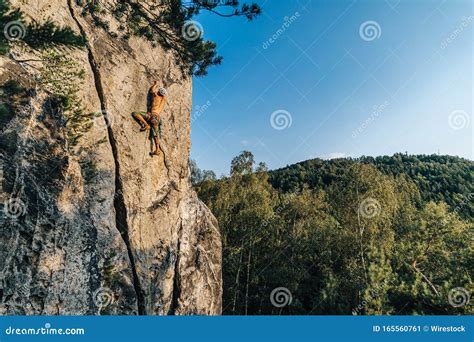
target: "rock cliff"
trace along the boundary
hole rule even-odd
[[[0,57],[0,85],[14,80],[21,86],[14,95],[0,94],[14,109],[14,115],[3,122],[0,135],[2,202],[0,241],[0,315],[63,315],[132,314],[155,315],[178,314],[220,314],[222,289],[220,236],[216,220],[205,205],[198,199],[191,186],[188,164],[190,148],[190,119],[192,88],[190,77],[183,77],[171,54],[138,37],[132,37],[127,41],[119,40],[94,24],[90,18],[81,15],[80,3],[72,0],[30,1],[14,0],[9,3],[25,12],[25,20],[44,23],[48,18],[59,25],[69,27],[89,41],[86,48],[57,48],[47,53],[18,44],[10,51],[10,56]],[[148,88],[155,79],[167,88],[169,96],[162,123],[160,157],[150,157],[150,139],[131,118],[131,111],[146,111],[146,97]],[[59,90],[74,88],[74,104],[78,109],[68,116],[56,107],[50,88],[56,85]],[[61,70],[64,78],[59,80],[59,87],[54,77]],[[111,15],[107,20],[112,26],[117,25]]]

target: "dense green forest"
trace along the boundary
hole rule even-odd
[[[305,184],[311,188],[325,188],[340,179],[346,169],[356,164],[366,164],[375,166],[383,174],[393,177],[404,176],[415,184],[419,190],[423,201],[444,201],[452,208],[457,208],[464,217],[474,217],[474,202],[469,200],[469,195],[474,196],[474,184],[473,180],[474,170],[474,162],[453,156],[396,154],[394,156],[368,157],[363,157],[356,159],[343,159],[327,160],[315,159],[302,162],[270,173],[270,182],[275,188],[286,192],[301,189]]]
[[[389,157],[325,160],[313,159],[270,172],[262,162],[256,166],[252,153],[245,151],[232,160],[230,176],[217,180],[212,172],[199,170],[195,163],[191,164],[193,179],[200,197],[211,209],[219,221],[223,240],[224,314],[420,314],[466,314],[474,312],[471,300],[474,258],[473,247],[473,161],[448,156],[414,156],[399,154]]]

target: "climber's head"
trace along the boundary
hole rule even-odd
[[[166,96],[167,94],[167,90],[165,88],[161,87],[160,87],[158,91],[158,94],[161,96]]]

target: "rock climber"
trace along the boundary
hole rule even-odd
[[[159,144],[160,122],[161,121],[160,116],[166,104],[167,92],[165,88],[159,86],[159,82],[155,81],[148,91],[147,100],[147,112],[133,112],[132,117],[141,125],[140,131],[145,131],[150,130],[150,136],[153,140],[155,144],[155,150],[149,154],[152,156],[159,155],[160,146]]]

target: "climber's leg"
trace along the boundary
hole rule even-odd
[[[160,148],[159,144],[158,137],[153,137],[153,138],[155,145],[155,150],[152,152],[150,152],[151,157],[152,156],[161,154],[160,153],[159,148]]]
[[[144,112],[134,112],[133,111],[132,116],[135,120],[135,121],[139,123],[141,127],[140,131],[144,131],[150,128],[150,126],[147,121],[148,117],[149,117],[148,113]]]
[[[152,120],[152,125],[150,130],[150,134],[153,140],[155,145],[155,150],[149,154],[152,155],[159,155],[160,151],[159,138],[159,124],[157,120]]]

